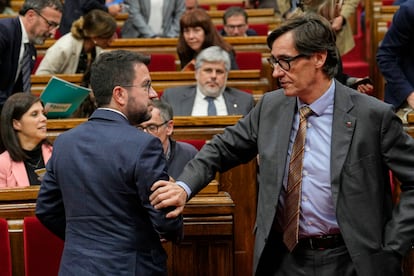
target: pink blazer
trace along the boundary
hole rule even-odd
[[[0,188],[7,188],[26,187],[30,185],[27,173],[24,162],[14,162],[10,157],[9,153],[6,151],[0,154]],[[42,153],[45,164],[47,163],[51,156],[52,152],[52,146],[45,144],[42,147]]]

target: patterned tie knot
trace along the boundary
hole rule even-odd
[[[300,118],[302,119],[306,119],[313,114],[314,114],[313,110],[308,106],[303,106],[305,107],[301,107],[299,111],[300,113]]]

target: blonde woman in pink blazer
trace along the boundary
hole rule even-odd
[[[47,130],[46,126],[47,120],[44,114],[44,109],[40,99],[28,93],[16,93],[8,98],[3,107],[1,114],[1,145],[4,152],[0,154],[0,188],[5,188],[26,187],[32,185],[40,185],[42,173],[52,153],[52,146],[47,140]]]

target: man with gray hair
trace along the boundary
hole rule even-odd
[[[19,92],[30,92],[30,76],[36,60],[36,50],[34,45],[38,45],[43,44],[46,39],[54,35],[59,26],[61,20],[63,7],[60,0],[26,0],[23,5],[17,17],[13,18],[0,19],[0,112],[4,103],[10,95]]]
[[[254,107],[254,101],[252,95],[240,90],[234,88],[226,87],[227,78],[230,67],[230,58],[228,52],[217,46],[212,46],[203,50],[197,55],[195,65],[195,77],[197,84],[193,85],[176,87],[166,89],[160,99],[167,102],[172,106],[174,114],[177,116],[235,115],[245,115]]]

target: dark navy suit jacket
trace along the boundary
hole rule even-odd
[[[43,224],[56,234],[65,239],[65,244],[60,266],[60,275],[166,275],[166,254],[160,242],[161,237],[174,241],[180,239],[182,234],[182,217],[166,219],[167,210],[155,210],[149,201],[150,188],[154,182],[161,179],[168,180],[167,167],[160,140],[153,136],[131,126],[125,117],[111,110],[99,109],[93,113],[88,121],[60,135],[55,142],[52,156],[47,165],[47,171],[42,182],[38,196],[36,214]]]
[[[64,6],[61,23],[61,25],[59,30],[62,36],[63,35],[69,32],[71,28],[72,23],[76,20],[81,16],[85,14],[94,9],[99,9],[107,12],[108,8],[105,5],[105,0],[71,0],[69,1],[65,1]]]
[[[18,64],[22,38],[21,25],[18,17],[14,18],[6,18],[0,20],[0,110],[8,97],[15,92],[22,92],[23,88],[21,73],[16,82],[15,83],[18,68]],[[36,60],[36,50],[34,46],[30,44],[31,56],[32,54],[31,64],[31,68],[33,68]]]
[[[377,60],[379,68],[386,81],[384,100],[398,108],[403,104],[410,93],[414,91],[414,53],[413,49],[414,45],[414,1],[407,1],[400,5],[399,9],[394,15],[392,23],[383,40],[377,52]]]

